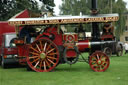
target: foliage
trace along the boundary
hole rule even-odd
[[[116,36],[118,39],[120,35],[124,32],[125,24],[125,19],[123,15],[126,11],[126,4],[127,3],[123,2],[123,0],[97,0],[98,6],[97,5],[99,13],[103,14],[114,13],[118,13],[119,15],[119,20],[116,25],[116,32],[115,30],[116,34]],[[91,4],[91,0],[62,0],[63,2],[61,6],[60,7],[61,12],[59,13],[62,15],[79,15],[80,12],[85,15],[90,14]],[[88,29],[90,26],[87,26]]]
[[[34,0],[1,0],[0,3],[1,4],[0,7],[1,5],[0,10],[0,20],[6,20],[13,16],[17,13],[24,10],[24,9],[28,9],[32,11],[36,11],[39,10],[38,7],[38,5],[36,1]]]
[[[60,10],[61,10],[60,14],[67,15],[79,15],[81,11],[83,15],[84,14],[90,13],[89,12],[90,10],[87,4],[90,2],[85,2],[85,0],[62,0],[63,2],[61,7],[60,5]]]
[[[0,0],[0,21],[8,20],[9,18],[13,16],[17,13],[20,13],[18,12],[25,10],[23,9],[28,9],[33,12],[37,12],[36,13],[44,10],[40,10],[39,7],[38,2],[35,0]],[[40,0],[42,3],[43,1],[42,6],[46,6],[43,8],[49,11],[53,11],[53,7],[55,6],[54,1],[55,0]]]
[[[124,14],[126,11],[126,6],[125,8],[126,3],[121,0],[118,0],[115,5],[113,9],[113,12],[115,12],[119,13],[119,20],[117,24],[116,22],[116,27],[117,25],[116,30],[116,36],[119,40],[119,38],[123,33],[125,30],[126,19],[124,15]]]
[[[40,0],[43,4],[41,8],[42,11],[49,10],[47,11],[53,12],[53,7],[55,6],[54,1],[55,0]]]

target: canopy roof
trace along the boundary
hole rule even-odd
[[[100,14],[96,15],[90,15],[76,16],[57,16],[53,17],[39,18],[12,18],[8,21],[10,25],[38,25],[53,24],[61,24],[76,23],[81,23],[96,22],[111,22],[118,21],[119,17],[118,18],[118,14]]]

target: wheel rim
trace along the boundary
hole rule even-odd
[[[107,46],[104,50],[104,54],[105,52],[107,56],[108,55],[110,58],[112,54],[112,53],[111,49],[108,47]]]
[[[93,70],[97,72],[102,72],[106,70],[108,69],[106,68],[108,68],[110,63],[109,58],[105,53],[98,51],[96,52],[95,52],[90,56],[89,60],[89,64],[92,69]]]
[[[55,68],[59,60],[59,52],[57,46],[51,41],[47,39],[40,39],[42,40],[38,40],[32,43],[29,49],[29,57],[27,57],[27,62],[30,68],[32,68],[34,71],[39,72],[48,72]]]

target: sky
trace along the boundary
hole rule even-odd
[[[128,10],[128,8],[128,0],[122,0],[125,1],[127,4],[126,6]]]

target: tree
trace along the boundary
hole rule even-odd
[[[61,10],[60,14],[65,15],[79,15],[81,11],[82,14],[86,14],[90,12],[90,10],[87,4],[91,1],[84,2],[86,1],[84,0],[62,0],[63,2],[61,6],[60,5],[60,10]]]
[[[0,3],[0,20],[6,20],[13,16],[17,13],[24,10],[24,9],[28,9],[32,11],[37,11],[35,12],[39,11],[39,10],[38,6],[37,1],[33,0],[1,0]]]
[[[9,12],[9,11],[13,9],[14,4],[14,0],[10,1],[11,0],[0,0],[0,20],[5,20],[9,17],[7,16]]]
[[[46,10],[50,12],[53,12],[53,7],[55,6],[54,1],[55,0],[40,0],[42,3],[41,11],[42,9],[42,11]]]
[[[119,15],[119,20],[116,24],[116,26],[117,26],[115,31],[117,31],[115,33],[118,40],[119,38],[123,33],[125,31],[125,27],[126,21],[124,14],[125,13],[127,9],[126,8],[126,3],[121,0],[118,0],[113,8],[113,12],[116,13],[120,14]]]
[[[116,25],[116,30],[115,30],[117,38],[119,38],[122,33],[124,32],[125,24],[125,19],[123,15],[126,11],[126,4],[127,3],[123,2],[123,0],[97,0],[98,4],[98,10],[100,14],[104,14],[117,13],[119,14],[119,20]],[[91,0],[62,0],[63,2],[61,6],[60,7],[60,11],[61,9],[60,14],[63,15],[79,15],[80,12],[82,12],[82,14],[90,14],[91,6]]]
[[[33,12],[37,12],[35,13],[43,11],[43,10],[40,10],[38,4],[36,0],[0,0],[0,21],[4,20],[8,20],[8,19],[21,11],[25,10],[23,9],[28,9]],[[42,6],[44,6],[44,10],[48,10],[48,11],[53,12],[53,7],[55,6],[54,1],[55,0],[39,0],[42,2]]]

